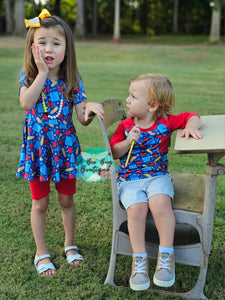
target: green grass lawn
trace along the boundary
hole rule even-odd
[[[33,265],[35,246],[31,230],[30,221],[31,198],[28,183],[15,176],[18,165],[25,111],[20,107],[18,95],[18,75],[23,64],[23,46],[15,44],[7,47],[8,40],[4,45],[4,38],[0,36],[0,76],[0,268],[0,299],[175,299],[168,296],[158,296],[153,292],[134,292],[127,287],[131,269],[131,257],[118,257],[115,280],[119,287],[115,288],[104,284],[108,268],[111,249],[112,215],[110,180],[98,183],[87,183],[78,178],[75,200],[77,213],[76,232],[76,242],[85,258],[82,264],[73,268],[68,265],[63,256],[64,233],[59,209],[55,196],[54,186],[52,186],[49,209],[47,214],[46,241],[58,272],[52,279],[38,276]],[[114,97],[122,99],[124,103],[128,93],[128,81],[141,73],[152,72],[161,73],[169,77],[174,85],[176,100],[174,112],[193,111],[201,115],[218,114],[225,114],[225,53],[223,45],[214,47],[206,45],[206,38],[192,39],[172,39],[165,37],[138,41],[129,37],[120,44],[114,44],[107,40],[99,42],[93,41],[76,43],[76,51],[79,69],[83,79],[89,101],[99,101]],[[224,299],[225,258],[224,254],[225,248],[224,236],[225,232],[225,176],[218,176],[216,205],[212,244],[204,293],[210,299]],[[174,173],[205,173],[207,159],[206,155],[179,155],[173,153],[174,136],[169,155],[170,171]],[[92,147],[96,148],[104,146],[98,123],[95,119],[89,127],[82,127],[73,116],[82,148]],[[192,267],[176,265],[176,283],[170,290],[184,292],[193,287],[198,271]],[[152,279],[156,262],[150,261],[150,275]],[[224,157],[220,162],[225,163]]]

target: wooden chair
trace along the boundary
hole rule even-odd
[[[165,290],[158,290],[159,293],[171,294],[193,299],[206,299],[203,292],[208,264],[208,257],[210,250],[213,222],[215,201],[216,181],[217,174],[225,174],[225,167],[221,165],[218,172],[217,162],[225,153],[225,143],[224,141],[223,152],[220,148],[220,155],[214,156],[210,152],[207,168],[207,175],[178,174],[172,175],[175,194],[174,198],[173,207],[176,219],[176,224],[174,241],[175,257],[176,263],[199,267],[199,273],[197,281],[193,289],[185,293],[178,293]],[[125,210],[119,200],[118,196],[115,165],[112,168],[111,181],[113,208],[113,226],[111,254],[109,268],[105,282],[115,287],[114,278],[117,255],[132,255],[132,251],[127,226],[127,215]],[[102,102],[105,113],[104,121],[99,119],[100,125],[104,139],[106,150],[112,155],[107,132],[112,125],[126,118],[126,115],[121,101],[117,99],[110,99]],[[146,246],[149,258],[157,259],[159,238],[151,213],[149,212],[146,223]],[[179,144],[180,140],[178,136],[177,140],[178,146],[177,153],[185,153],[186,147]],[[205,144],[207,137],[207,126],[203,121],[204,137]],[[110,135],[110,139],[115,129],[114,127]],[[202,152],[199,147],[197,152]]]

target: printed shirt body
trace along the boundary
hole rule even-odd
[[[60,177],[72,179],[78,177],[77,165],[81,157],[81,152],[79,142],[76,133],[72,118],[73,106],[86,100],[86,95],[81,80],[78,89],[74,91],[74,100],[70,101],[64,97],[63,92],[66,88],[64,83],[61,79],[55,80],[47,79],[42,90],[44,96],[44,100],[48,113],[44,112],[41,95],[37,102],[31,110],[27,111],[23,128],[23,138],[19,166],[17,172],[17,177],[24,177],[25,180],[32,180],[40,176],[40,182],[47,181],[50,175],[54,182],[60,182]],[[53,119],[48,118],[48,114],[54,116],[60,107],[60,101],[63,96],[63,105],[61,113],[57,118]],[[25,86],[25,80],[20,82],[20,88]],[[24,73],[22,73],[20,78],[24,78]]]
[[[127,153],[120,158],[120,164],[117,169],[117,181],[119,182],[135,180],[148,178],[149,177],[163,175],[168,173],[168,161],[167,156],[171,135],[173,131],[179,128],[184,128],[188,119],[197,114],[186,112],[178,115],[171,115],[167,118],[161,118],[154,123],[150,128],[146,129],[140,128],[141,132],[139,139],[134,145],[127,167],[125,165],[128,153]],[[128,118],[120,123],[110,142],[111,148],[125,139],[130,131],[135,125],[132,118]]]

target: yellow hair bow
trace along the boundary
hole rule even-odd
[[[43,19],[51,16],[51,15],[48,11],[47,9],[42,9],[41,13],[38,15],[40,16],[32,19],[26,20],[28,19],[23,20],[25,21],[25,24],[27,28],[30,27],[38,27],[42,26],[40,24],[40,19]]]

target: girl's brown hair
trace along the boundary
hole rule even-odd
[[[149,105],[150,105],[155,102],[159,105],[159,106],[155,112],[154,117],[155,121],[156,120],[162,117],[167,117],[169,116],[174,105],[175,99],[173,88],[172,84],[168,78],[160,74],[152,74],[149,73],[138,76],[130,81],[130,84],[135,81],[142,80],[146,80],[149,96],[149,101],[148,99]]]
[[[73,96],[73,91],[79,87],[79,82],[80,76],[77,68],[76,57],[75,53],[74,44],[72,32],[68,25],[65,21],[60,18],[56,16],[52,16],[47,18],[41,19],[40,20],[41,27],[47,28],[54,27],[58,29],[61,34],[65,35],[66,41],[66,50],[64,59],[60,67],[59,73],[59,77],[65,82],[66,86],[65,96],[72,100]],[[38,74],[38,70],[35,63],[32,53],[31,47],[34,40],[34,36],[35,28],[30,27],[27,34],[24,61],[24,67],[26,83],[26,86],[30,86]]]

